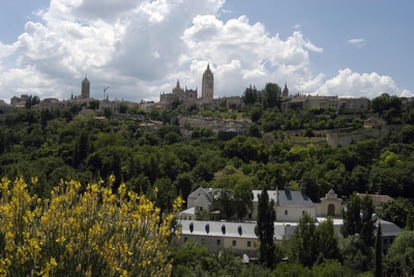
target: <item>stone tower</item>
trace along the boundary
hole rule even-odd
[[[283,90],[282,93],[283,98],[284,97],[288,97],[289,95],[289,88],[288,90],[286,82]]]
[[[81,94],[81,98],[86,99],[90,98],[90,83],[86,76],[82,82]]]
[[[202,79],[202,101],[206,103],[209,103],[213,101],[214,93],[214,79],[213,74],[210,69],[208,63],[207,68],[203,74]]]

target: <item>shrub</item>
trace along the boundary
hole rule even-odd
[[[20,178],[13,182],[3,177],[0,184],[0,264],[0,275],[17,276],[49,275],[56,276],[167,276],[171,274],[172,265],[167,248],[168,241],[172,238],[174,214],[161,215],[159,209],[145,196],[126,191],[125,185],[121,184],[116,194],[110,187],[115,178],[112,178],[108,187],[104,187],[102,182],[88,185],[85,191],[81,191],[80,183],[75,181],[63,182],[52,190],[50,199],[41,199],[29,193],[28,186],[37,186],[37,179],[33,178],[29,184]],[[179,197],[174,204],[176,211],[182,203]]]

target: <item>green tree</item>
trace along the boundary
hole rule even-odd
[[[307,277],[312,276],[312,271],[308,268],[303,266],[303,265],[296,263],[278,263],[276,267],[272,272],[270,276],[275,277]]]
[[[234,189],[234,205],[236,213],[238,219],[241,220],[246,216],[249,210],[252,210],[253,206],[252,200],[253,198],[252,192],[251,192],[253,188],[252,183],[252,177],[242,176],[239,181],[236,185]]]
[[[274,207],[274,200],[269,201],[268,191],[264,188],[258,198],[258,205],[257,224],[255,230],[260,242],[259,255],[259,261],[263,264],[269,268],[273,268],[275,264],[275,247],[273,239],[274,233],[274,222],[276,218]]]
[[[397,120],[395,119],[401,115],[401,110],[402,104],[401,99],[397,96],[391,96],[385,93],[380,96],[376,98],[375,98],[371,101],[371,105],[374,112],[376,112],[389,123],[393,123]],[[398,118],[397,122],[399,122]]]
[[[375,248],[375,267],[374,271],[375,277],[381,277],[383,276],[382,263],[382,243],[381,236],[382,234],[381,229],[381,225],[379,222],[376,235]]]
[[[371,247],[374,246],[375,238],[374,233],[376,226],[375,228],[375,223],[376,219],[373,217],[374,211],[374,207],[372,199],[370,196],[367,195],[361,199],[361,228],[360,233],[362,241],[363,240],[365,244]]]
[[[291,255],[290,259],[292,262],[299,263],[307,267],[310,267],[314,264],[318,257],[318,237],[316,231],[315,218],[306,213],[300,218],[299,223],[294,232],[290,240]]]
[[[332,219],[328,218],[325,222],[320,223],[316,231],[316,236],[317,242],[316,247],[318,252],[317,262],[320,263],[330,260],[341,260],[340,249],[339,251],[338,240],[336,236]]]
[[[341,231],[344,237],[347,237],[351,235],[358,234],[360,233],[361,227],[362,226],[360,214],[361,210],[361,205],[359,196],[355,193],[350,196],[350,197],[347,202],[346,207],[343,211],[343,225],[341,229]]]
[[[250,87],[246,88],[244,92],[242,97],[243,103],[247,105],[247,106],[255,104],[258,99],[258,92],[256,88],[257,87],[248,86]]]
[[[340,247],[343,260],[343,264],[351,269],[356,272],[362,272],[371,269],[373,258],[372,248],[368,247],[360,238],[359,234],[354,234],[356,235],[351,235],[343,239]]]
[[[263,106],[265,109],[268,108],[280,107],[281,95],[281,89],[279,85],[274,83],[267,83],[262,93],[263,97],[262,102],[263,100]]]
[[[356,275],[347,267],[342,264],[338,261],[334,260],[329,260],[325,262],[324,263],[313,266],[312,269],[313,276],[322,277],[335,277],[339,276],[344,277],[352,277]]]
[[[352,235],[359,234],[361,239],[366,245],[370,247],[374,245],[375,218],[373,218],[374,208],[372,200],[369,196],[366,196],[361,199],[355,192],[353,195],[351,195],[343,212],[343,225],[341,230],[344,237]]]
[[[235,208],[233,204],[234,203],[234,199],[233,190],[227,188],[223,188],[220,192],[220,193],[217,199],[213,205],[214,206],[219,209],[226,219],[231,219],[233,216],[235,212]]]
[[[412,276],[414,269],[414,231],[409,231],[405,230],[400,232],[390,247],[387,254],[387,260],[390,265],[388,269],[389,276]]]

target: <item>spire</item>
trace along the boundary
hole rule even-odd
[[[210,66],[209,68],[209,64],[208,62],[207,69],[206,68],[205,73],[208,73],[206,72],[211,73]]]
[[[283,91],[282,90],[282,95],[285,97],[289,96],[289,89],[288,89],[286,81],[285,80],[285,85]]]

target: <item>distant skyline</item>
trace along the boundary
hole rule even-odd
[[[87,75],[91,83],[91,98],[104,99],[104,87],[111,87],[105,92],[112,98],[135,101],[148,100],[158,101],[160,92],[170,93],[178,78],[183,86],[201,89],[201,76],[209,62],[215,78],[215,97],[241,95],[247,86],[254,85],[261,90],[267,82],[276,82],[282,87],[286,82],[291,93],[327,95],[337,95],[341,97],[365,97],[372,98],[384,93],[401,96],[414,96],[413,63],[414,38],[413,21],[414,2],[410,0],[353,0],[343,1],[321,0],[295,0],[285,1],[263,0],[154,0],[34,0],[3,1],[0,5],[0,98],[8,102],[12,96],[27,94],[37,95],[41,98],[54,97],[61,99],[69,99],[71,95],[80,95],[81,80]]]

